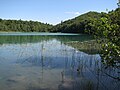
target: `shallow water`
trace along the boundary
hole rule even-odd
[[[99,55],[100,54],[88,54],[77,50],[73,47],[69,46],[63,43],[73,41],[83,41],[92,39],[91,37],[84,35],[57,34],[43,34],[31,35],[30,33],[26,35],[27,34],[13,34],[15,35],[11,34],[1,35],[0,38],[0,90],[119,90],[120,86],[120,81],[116,80],[109,76],[120,77],[119,70],[111,67],[107,69],[105,69],[103,64],[101,63],[101,59]]]

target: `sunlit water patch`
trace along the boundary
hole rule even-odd
[[[12,36],[0,36],[3,40],[1,40],[0,49],[0,90],[119,90],[120,86],[120,82],[117,80],[109,76],[109,74],[113,76],[119,76],[119,73],[117,73],[119,70],[112,68],[106,69],[102,68],[105,66],[101,63],[101,59],[99,55],[100,54],[88,54],[77,50],[73,47],[65,45],[64,42],[77,40],[82,41],[80,38],[81,37],[83,38],[83,36],[76,35],[70,36],[66,35],[60,36],[14,36],[10,35]],[[3,37],[5,37],[6,38],[4,39],[9,41],[4,41]]]

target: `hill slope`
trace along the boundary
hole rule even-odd
[[[85,33],[84,31],[85,29],[85,25],[86,27],[87,23],[89,23],[91,19],[95,18],[97,18],[95,19],[100,18],[105,15],[105,13],[101,13],[103,14],[96,12],[89,12],[84,14],[83,14],[73,19],[65,21],[66,22],[61,22],[61,23],[57,25],[52,28],[53,32],[57,32],[70,33]]]

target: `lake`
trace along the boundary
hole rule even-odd
[[[104,68],[104,64],[101,63],[101,58],[99,54],[99,53],[94,54],[90,54],[80,51],[79,51],[75,48],[71,46],[66,44],[66,42],[77,41],[81,42],[91,40],[92,38],[91,36],[85,35],[72,34],[52,33],[16,33],[10,32],[12,33],[0,33],[0,90],[119,90],[120,88],[120,81],[112,77],[119,77],[120,75],[120,70],[112,67],[110,67],[106,69]]]

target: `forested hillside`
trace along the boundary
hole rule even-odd
[[[100,20],[98,19],[104,18],[104,17],[109,19],[109,23],[110,22],[114,24],[120,25],[120,9],[118,8],[115,10],[111,11],[107,13],[101,12],[102,13],[94,12],[89,12],[79,16],[73,19],[65,21],[66,22],[61,22],[61,23],[56,25],[56,26],[53,27],[51,31],[55,32],[70,33],[87,33],[91,34],[91,33],[93,34],[97,31],[94,27],[94,25],[95,21]]]
[[[104,17],[108,18],[110,22],[114,24],[117,23],[117,25],[120,25],[120,10],[119,8],[113,11],[111,11],[108,13],[101,12],[101,13],[96,12],[92,12],[92,11],[81,15],[73,19],[72,19],[62,22],[61,23],[54,26],[53,25],[45,24],[40,22],[34,21],[30,21],[14,20],[4,20],[0,19],[0,31],[5,31],[9,32],[7,31],[23,32],[54,32],[71,33],[87,33],[92,34],[90,33],[94,34],[96,31],[96,30],[93,25],[94,25],[95,21],[99,20],[99,19]]]
[[[7,32],[11,31],[18,32],[48,32],[52,27],[52,25],[46,24],[40,22],[34,21],[30,21],[16,20],[4,20],[0,19],[0,31],[3,31]]]
[[[75,18],[64,22],[62,22],[59,24],[55,26],[54,26],[52,30],[55,32],[72,33],[85,33],[85,29],[86,29],[88,24],[92,19],[96,18],[97,19],[102,17],[106,14],[104,13],[93,12],[89,12],[87,13],[86,13]]]

